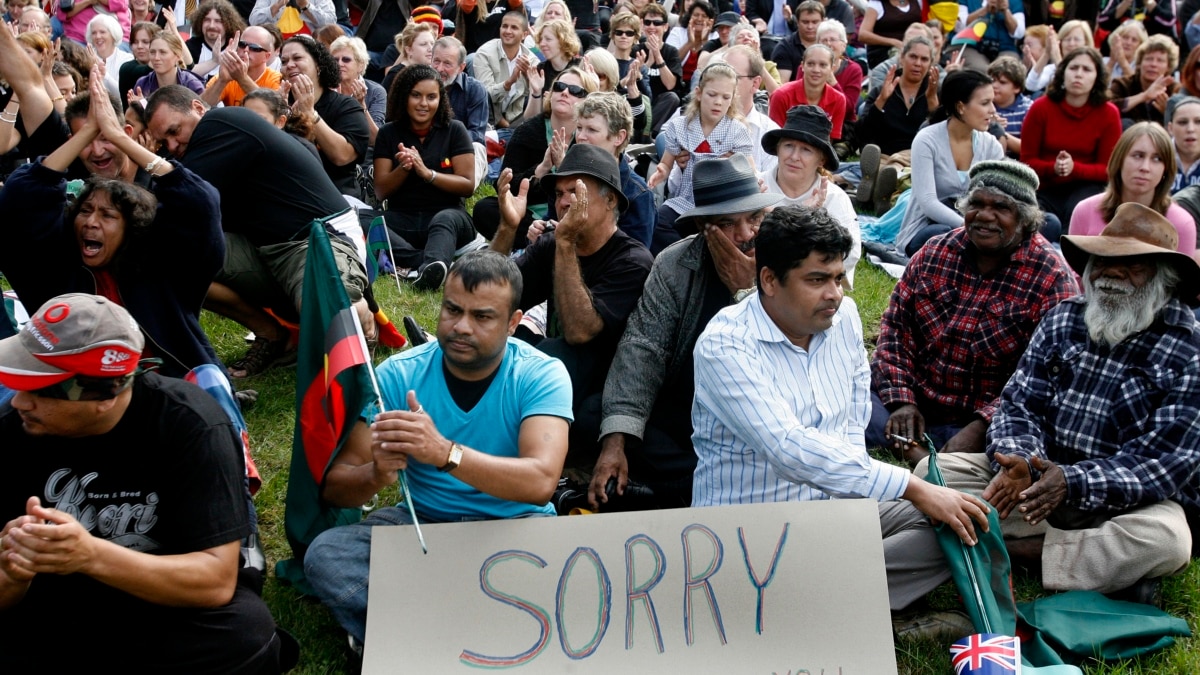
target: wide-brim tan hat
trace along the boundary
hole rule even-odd
[[[1192,255],[1178,251],[1179,237],[1174,227],[1163,215],[1143,205],[1131,202],[1119,205],[1112,219],[1098,236],[1066,235],[1061,237],[1062,251],[1068,263],[1081,276],[1091,255],[1114,258],[1152,255],[1166,260],[1175,266],[1181,276],[1177,294],[1188,303],[1195,303],[1200,290],[1200,265]]]

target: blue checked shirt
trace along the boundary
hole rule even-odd
[[[1112,348],[1090,341],[1084,321],[1084,300],[1078,297],[1062,302],[1043,319],[1011,380],[1003,390],[999,412],[993,417],[988,433],[988,453],[1016,454],[1028,460],[1033,454],[1063,466],[1067,488],[1066,504],[1088,511],[1115,512],[1172,499],[1194,513],[1200,510],[1200,339],[1200,327],[1190,310],[1174,298],[1151,327]]]
[[[695,348],[695,396],[693,404],[693,441],[698,460],[693,487],[693,506],[828,499],[832,497],[867,497],[882,501],[899,499],[905,491],[911,475],[907,470],[871,459],[865,450],[864,431],[870,416],[870,377],[859,315],[852,299],[844,299],[830,329],[812,336],[808,350],[793,345],[765,312],[757,294],[718,313],[702,333]]]

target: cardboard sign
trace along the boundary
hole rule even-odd
[[[469,673],[481,668],[533,673],[693,673],[878,675],[896,672],[877,503],[871,500],[833,500],[586,516],[493,521],[423,526],[430,553],[422,554],[411,525],[374,528],[364,673]]]

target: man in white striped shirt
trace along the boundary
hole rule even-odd
[[[872,459],[865,450],[864,431],[870,416],[870,374],[860,321],[854,301],[843,298],[844,260],[851,247],[851,235],[824,210],[792,206],[774,209],[763,222],[756,241],[758,293],[718,313],[699,338],[695,351],[695,394],[692,417],[698,464],[693,481],[693,506],[846,498],[870,498],[879,501],[891,609],[902,610],[951,577],[929,521],[948,523],[968,545],[976,542],[973,520],[986,530],[988,507],[977,498],[914,478],[908,470]]]

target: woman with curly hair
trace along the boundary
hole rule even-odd
[[[539,64],[536,69],[528,74],[531,94],[535,92],[544,93],[544,86],[555,81],[560,73],[569,67],[580,64],[581,43],[574,30],[566,20],[552,20],[543,25],[541,31],[534,36],[545,60]]]
[[[313,140],[319,151],[325,171],[343,194],[357,195],[356,166],[364,158],[369,142],[369,128],[362,111],[362,106],[353,98],[336,91],[342,79],[338,63],[326,47],[307,35],[296,35],[284,42],[280,55],[283,80],[281,91],[289,94],[292,114],[306,117],[313,123]]]
[[[1039,205],[1047,214],[1047,223],[1042,232],[1052,241],[1056,241],[1055,224],[1060,232],[1062,222],[1067,222],[1079,202],[1104,190],[1107,180],[1107,163],[1122,132],[1120,112],[1108,99],[1108,76],[1100,53],[1095,48],[1085,47],[1066,53],[1045,96],[1036,99],[1029,109],[1022,127],[1021,161],[1035,170],[1040,180],[1038,195]]]
[[[387,201],[383,219],[391,234],[396,267],[419,270],[414,286],[422,291],[441,288],[456,250],[472,242],[477,236],[463,201],[474,193],[474,149],[468,132],[462,123],[452,119],[451,107],[438,73],[431,66],[415,65],[403,70],[394,83],[388,98],[387,123],[379,130],[374,151],[374,176],[376,197],[382,202]]]
[[[211,283],[223,264],[225,251],[218,194],[213,186],[178,163],[160,158],[130,137],[96,70],[90,89],[90,107],[84,121],[64,143],[47,156],[17,169],[0,192],[0,220],[6,245],[0,248],[0,263],[10,284],[28,306],[39,306],[54,296],[70,292],[98,294],[119,302],[136,319],[153,351],[147,355],[162,359],[161,373],[180,378],[197,365],[221,363],[200,325],[199,314]],[[70,166],[85,149],[99,139],[115,147],[154,178],[155,194],[123,180],[92,176],[72,204],[65,188]]]

